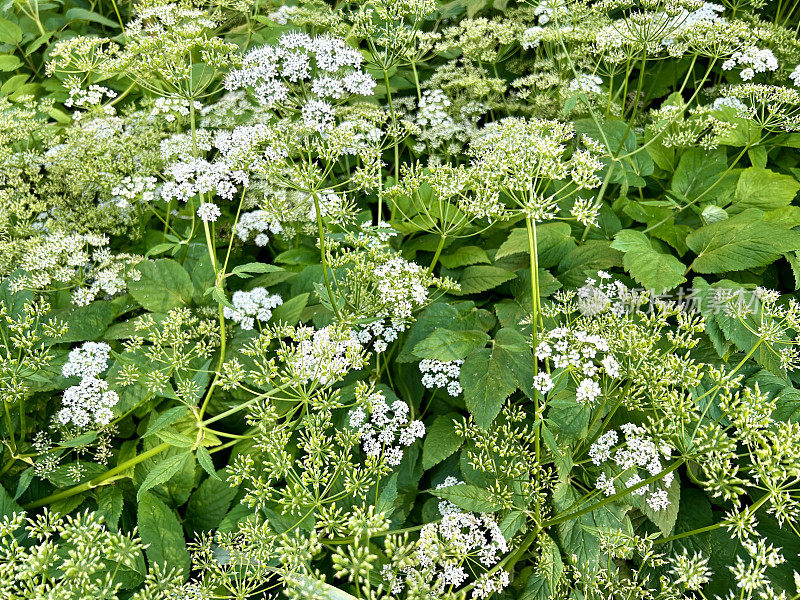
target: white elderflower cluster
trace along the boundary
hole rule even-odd
[[[722,70],[732,70],[737,67],[743,67],[739,75],[743,81],[750,81],[759,73],[763,73],[768,71],[773,72],[777,70],[779,66],[778,60],[770,49],[760,49],[754,46],[752,46],[742,51],[736,51],[722,65]]]
[[[99,105],[103,100],[104,96],[109,99],[113,99],[117,96],[116,92],[106,87],[93,84],[84,89],[77,87],[70,88],[68,99],[63,102],[64,106],[69,108],[73,107],[86,108]]]
[[[424,152],[426,143],[432,148],[445,148],[447,152],[455,154],[461,152],[465,143],[472,139],[478,130],[477,123],[481,116],[486,110],[485,105],[474,101],[463,104],[455,114],[450,113],[451,99],[440,89],[433,88],[423,91],[418,103],[416,112],[413,117],[413,122],[419,129],[417,136],[420,142],[414,145],[415,152]]]
[[[174,122],[179,117],[186,117],[190,115],[191,109],[190,102],[192,102],[196,111],[201,111],[203,107],[199,101],[191,101],[181,98],[159,97],[154,100],[153,108],[150,114],[152,117],[160,116],[167,122]]]
[[[374,274],[377,285],[377,293],[383,305],[390,308],[393,318],[398,320],[409,319],[415,310],[423,305],[428,300],[428,289],[425,284],[426,278],[426,271],[418,264],[405,260],[399,256],[391,256],[380,264],[375,265]]]
[[[221,215],[221,210],[215,203],[203,202],[197,210],[197,216],[204,222],[216,222]]]
[[[590,447],[589,456],[595,465],[600,466],[608,462],[615,466],[616,476],[609,477],[604,471],[597,478],[596,487],[609,497],[616,493],[615,483],[619,483],[625,488],[636,486],[649,477],[659,475],[664,469],[661,458],[670,459],[673,450],[666,444],[657,444],[647,436],[645,429],[632,423],[627,423],[620,428],[626,439],[620,444],[620,436],[616,430],[609,430],[598,438]],[[631,493],[641,496],[647,495],[647,503],[654,512],[665,510],[670,504],[667,489],[659,489],[658,485],[668,488],[674,480],[674,472],[669,472],[656,484],[650,484],[638,488]],[[647,470],[643,478],[639,473],[639,469]]]
[[[197,158],[176,163],[168,167],[165,172],[172,179],[164,183],[160,192],[161,199],[168,203],[173,198],[185,203],[196,196],[208,193],[215,194],[227,200],[232,200],[237,190],[237,185],[248,185],[249,179],[245,170],[233,169],[224,161],[218,161],[210,162],[204,159]]]
[[[419,368],[423,376],[421,381],[424,387],[429,389],[434,388],[446,388],[448,394],[455,397],[459,395],[463,391],[459,381],[461,366],[464,361],[460,360],[442,362],[436,360],[424,359],[419,364]]]
[[[478,515],[471,512],[452,511],[443,516],[439,522],[429,523],[422,527],[417,545],[416,557],[435,593],[455,590],[468,582],[471,575],[475,577],[470,598],[483,599],[503,590],[509,583],[509,573],[501,569],[491,572],[484,570],[495,566],[509,549],[508,544],[494,518],[489,514]],[[402,587],[401,575],[385,569],[384,576],[392,582],[393,588]]]
[[[270,295],[264,287],[257,287],[248,292],[240,290],[233,293],[232,300],[233,308],[227,306],[223,307],[223,316],[234,321],[239,324],[242,330],[248,331],[253,329],[256,321],[267,322],[272,316],[272,310],[283,303],[281,296],[276,294]]]
[[[376,353],[381,353],[385,351],[390,343],[394,342],[398,337],[406,328],[405,324],[401,321],[395,322],[388,319],[380,319],[364,327],[357,335],[359,342],[365,346],[374,340],[373,347]]]
[[[350,330],[328,326],[321,329],[315,329],[311,327],[298,327],[296,333],[297,344],[293,349],[288,360],[292,378],[303,384],[316,381],[323,386],[332,385],[343,378],[349,371],[362,368],[366,360],[362,345]]]
[[[611,351],[607,339],[597,334],[590,334],[582,330],[560,327],[542,333],[541,340],[535,349],[535,356],[540,361],[549,363],[552,367],[550,372],[541,372],[535,376],[533,385],[541,394],[546,394],[556,386],[554,379],[563,378],[565,373],[569,373],[576,385],[576,401],[581,404],[593,405],[602,394],[601,382],[603,377],[618,378],[620,374],[619,364]]]
[[[108,237],[91,234],[66,234],[58,232],[35,238],[26,244],[25,251],[21,254],[18,266],[25,273],[11,280],[10,289],[14,292],[24,289],[45,290],[56,284],[74,287],[72,301],[82,307],[102,296],[110,297],[125,293],[128,279],[138,280],[142,274],[134,268],[143,258],[139,256],[126,254],[111,254]]]
[[[352,409],[349,413],[349,426],[357,430],[362,444],[362,448],[367,456],[377,460],[382,458],[389,466],[398,466],[403,459],[403,448],[411,445],[425,435],[425,427],[422,421],[409,419],[410,410],[408,404],[398,399],[389,404],[382,393],[375,391],[366,398],[365,406]]]
[[[146,204],[150,204],[156,200],[156,192],[157,178],[150,176],[135,175],[125,177],[111,190],[112,196],[112,201],[118,208],[125,209],[135,202],[140,201]]]
[[[578,74],[578,77],[572,80],[568,86],[570,91],[579,91],[597,94],[601,94],[604,92],[600,86],[604,83],[601,77],[594,75],[582,73],[583,74]]]
[[[260,247],[264,246],[270,241],[269,233],[276,234],[280,234],[283,230],[282,226],[269,211],[261,210],[255,210],[242,214],[236,226],[236,234],[242,242],[247,242],[254,233],[254,243]]]
[[[242,68],[231,71],[224,82],[227,90],[250,89],[261,106],[268,108],[282,107],[299,111],[305,124],[311,129],[320,132],[328,131],[334,126],[335,104],[353,95],[372,96],[376,84],[372,76],[361,69],[362,57],[359,51],[349,46],[343,39],[329,35],[310,36],[301,32],[284,33],[276,45],[265,45],[249,51],[243,58]]]
[[[62,407],[56,415],[56,420],[61,424],[66,426],[71,424],[79,429],[85,429],[93,426],[102,427],[109,424],[113,418],[112,408],[120,401],[117,393],[108,389],[109,383],[97,377],[107,368],[111,347],[106,343],[86,342],[80,347],[72,350],[69,354],[68,360],[62,367],[63,377],[81,377],[80,382],[66,389],[62,397]]]

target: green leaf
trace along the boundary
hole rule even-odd
[[[427,470],[449,457],[461,447],[462,439],[456,432],[456,425],[455,420],[459,416],[455,413],[450,413],[438,416],[427,430],[423,445],[422,462],[423,469]]]
[[[111,530],[116,530],[123,507],[123,495],[121,489],[116,485],[105,485],[97,489],[95,494],[98,505],[98,511],[104,518],[106,526]]]
[[[497,267],[486,265],[479,265],[465,268],[458,281],[461,287],[460,295],[474,294],[486,291],[494,288],[509,280],[516,278],[515,274],[504,269]]]
[[[677,472],[667,490],[668,497],[670,504],[666,509],[659,511],[654,511],[646,501],[646,495],[638,495],[634,493],[626,495],[624,499],[644,514],[656,525],[664,536],[670,536],[675,525],[680,507],[680,502],[681,488],[679,478]],[[664,489],[660,485],[658,489]]]
[[[438,259],[442,265],[449,269],[453,269],[469,265],[473,265],[479,263],[491,263],[484,249],[476,246],[463,246],[442,256]]]
[[[157,437],[163,441],[173,446],[183,448],[191,448],[194,446],[195,440],[188,436],[181,434],[170,428],[165,428],[156,433]]]
[[[12,45],[17,45],[22,39],[22,31],[17,24],[4,18],[0,18],[0,43],[4,43]]]
[[[67,334],[57,339],[58,342],[67,343],[99,339],[110,325],[116,316],[117,312],[113,304],[106,301],[96,301],[86,306],[51,311],[50,316],[58,319],[68,324]]]
[[[6,72],[15,70],[22,65],[22,61],[17,57],[13,55],[2,55],[0,58],[0,71]]]
[[[89,21],[94,22],[113,28],[120,29],[120,24],[107,18],[102,15],[92,11],[81,8],[72,8],[67,11],[65,16],[68,21],[78,20],[81,21]]]
[[[652,245],[651,241],[642,232],[626,229],[617,233],[610,247],[624,252],[623,264],[633,278],[645,288],[660,294],[677,286],[687,280],[683,275],[685,267],[678,259],[671,255],[658,252]]]
[[[221,470],[212,477],[206,478],[192,494],[186,507],[186,519],[187,531],[197,532],[202,531],[209,531],[219,526],[226,514],[237,492],[237,488],[229,485],[225,479],[225,471]]]
[[[672,191],[679,196],[688,200],[693,200],[707,191],[727,168],[727,162],[725,151],[720,149],[709,151],[699,148],[691,148],[684,152],[674,173],[671,184]],[[705,199],[710,200],[716,196],[711,193],[706,194]]]
[[[477,349],[483,348],[490,339],[488,335],[478,330],[456,331],[442,328],[437,330],[414,346],[413,353],[420,358],[436,360],[444,362],[462,360],[472,352]]]
[[[145,551],[149,562],[151,566],[157,563],[170,568],[177,568],[182,569],[184,577],[188,576],[190,568],[190,557],[185,542],[182,528],[174,511],[168,507],[152,493],[146,493],[139,498],[138,517],[138,524],[139,534],[142,540],[147,546]]]
[[[478,426],[484,429],[489,427],[499,413],[505,400],[517,389],[517,383],[512,372],[508,367],[501,350],[496,345],[491,349],[483,349],[475,351],[467,357],[461,368],[460,381],[463,389],[467,408]]]
[[[232,274],[242,278],[247,278],[252,277],[253,274],[262,274],[286,271],[281,267],[264,263],[253,262],[237,266],[231,271]]]
[[[800,189],[800,185],[795,178],[789,175],[780,174],[764,168],[750,167],[742,172],[737,185],[731,212],[740,212],[749,208],[756,208],[766,211],[789,205]]]
[[[215,471],[212,459],[208,450],[203,446],[199,446],[196,450],[196,457],[199,464],[212,478],[219,479],[219,477]]]
[[[6,516],[10,516],[16,513],[24,512],[23,510],[6,491],[4,487],[0,486],[0,517]]]
[[[157,417],[155,421],[150,426],[142,437],[147,437],[156,433],[168,426],[176,422],[184,416],[188,411],[188,406],[178,406],[169,409]]]
[[[271,321],[276,322],[281,322],[292,326],[297,324],[300,320],[304,309],[306,308],[309,296],[309,293],[303,293],[293,297],[274,309]]]
[[[154,261],[145,261],[135,267],[140,271],[141,276],[138,281],[131,280],[128,285],[129,292],[138,303],[148,311],[165,313],[174,308],[187,305],[191,302],[194,289],[191,277],[181,265],[172,259],[161,259]]]
[[[488,490],[467,484],[460,484],[439,489],[430,490],[430,493],[440,498],[450,501],[457,506],[465,510],[481,513],[489,513],[499,511],[501,507],[491,500],[491,495]]]
[[[692,264],[692,269],[698,273],[721,273],[748,269],[769,264],[787,252],[800,249],[800,233],[763,221],[762,212],[756,209],[747,209],[738,215],[723,221],[704,226],[687,236],[686,243],[698,256]]]
[[[187,451],[167,458],[157,463],[155,467],[151,469],[142,483],[137,493],[137,501],[140,501],[143,495],[151,488],[167,481],[182,468],[188,457],[192,455],[192,451]]]

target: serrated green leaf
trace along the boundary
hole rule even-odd
[[[465,268],[458,281],[461,287],[459,294],[464,295],[483,292],[494,288],[505,282],[516,278],[516,274],[501,268],[488,265],[478,265]]]
[[[164,428],[156,433],[156,436],[163,441],[175,447],[187,448],[191,448],[194,446],[195,440],[190,437],[179,433],[170,428]]]
[[[764,168],[750,167],[742,172],[737,184],[734,200],[729,212],[737,213],[750,208],[757,208],[765,211],[779,208],[790,204],[800,189],[800,185],[795,178],[789,175],[780,174]]]
[[[119,29],[120,25],[119,23],[111,20],[98,13],[82,8],[72,8],[67,11],[65,16],[68,22],[74,20],[95,22],[109,27]]]
[[[199,464],[212,478],[219,479],[214,467],[212,459],[208,450],[203,446],[199,446],[196,450],[196,457]]]
[[[289,325],[296,325],[300,320],[304,309],[306,308],[309,296],[309,293],[303,293],[293,297],[274,309],[271,321],[276,322],[282,322]]]
[[[215,472],[213,477],[206,478],[192,494],[186,507],[186,517],[187,531],[199,532],[213,530],[221,523],[237,493],[237,488],[228,484],[223,470],[221,470],[222,477]]]
[[[698,273],[721,273],[744,270],[769,264],[787,252],[800,249],[800,233],[762,220],[762,212],[756,209],[747,209],[738,215],[723,221],[704,226],[687,236],[686,243],[698,256],[692,263],[692,269]]]
[[[517,389],[517,383],[512,372],[502,358],[502,353],[496,347],[478,350],[468,356],[461,367],[460,379],[467,408],[478,426],[484,429],[489,427],[499,413],[508,396]]]
[[[438,261],[445,267],[449,269],[453,269],[465,266],[481,263],[491,263],[485,250],[476,246],[463,246],[455,250],[449,252],[445,255],[443,254]]]
[[[427,430],[423,445],[422,462],[423,469],[429,469],[447,458],[457,451],[462,442],[462,438],[456,432],[456,425],[455,420],[459,416],[455,413],[450,413],[438,416]]]
[[[478,487],[466,484],[459,484],[429,491],[434,495],[443,499],[448,500],[457,506],[465,510],[481,513],[489,513],[499,511],[501,507],[491,499],[491,495],[489,491]]]
[[[138,528],[140,537],[147,546],[145,551],[149,562],[151,566],[157,563],[168,568],[175,568],[182,569],[184,577],[188,577],[190,566],[190,557],[185,542],[182,528],[174,511],[152,493],[146,493],[139,497],[138,516]]]
[[[137,501],[140,501],[143,495],[151,488],[167,481],[183,467],[188,457],[192,455],[191,451],[172,456],[158,462],[149,472],[139,488],[137,495]]]
[[[271,264],[253,262],[234,267],[230,274],[232,274],[242,278],[247,278],[252,277],[253,274],[261,274],[286,271],[282,268]]]
[[[440,328],[414,346],[413,352],[418,358],[436,360],[444,362],[464,359],[473,351],[484,347],[490,339],[488,335],[481,331],[477,330],[456,331]]]
[[[623,264],[633,278],[646,289],[653,290],[658,294],[672,289],[687,280],[683,275],[685,267],[678,259],[671,255],[658,252],[652,245],[651,241],[640,231],[625,229],[617,233],[610,247],[624,252]]]
[[[142,437],[147,437],[156,433],[168,426],[176,422],[184,416],[188,411],[188,406],[178,406],[169,409],[157,417],[155,421],[150,426]]]
[[[136,266],[141,275],[139,279],[129,281],[128,290],[131,295],[143,308],[152,312],[167,312],[171,309],[190,304],[192,299],[194,289],[191,277],[181,265],[172,259],[161,259],[154,261],[145,261]]]
[[[123,495],[121,489],[115,485],[105,485],[96,490],[95,495],[98,505],[98,511],[104,518],[105,523],[108,528],[112,530],[116,530],[123,507]]]

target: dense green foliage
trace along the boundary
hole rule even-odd
[[[308,0],[282,5],[245,0],[128,3],[14,0],[0,15],[0,600],[265,598],[399,600],[800,599],[800,301],[800,2],[793,0],[534,0],[516,3],[499,0],[365,0],[337,4]]]

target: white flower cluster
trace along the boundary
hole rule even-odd
[[[157,178],[150,176],[135,175],[126,177],[110,191],[113,194],[112,201],[118,208],[124,209],[130,206],[132,202],[139,200],[147,204],[152,203],[156,197],[156,192]]]
[[[727,60],[722,65],[722,70],[732,70],[738,66],[744,67],[740,73],[740,76],[743,81],[751,81],[757,73],[763,73],[768,71],[773,72],[777,70],[779,65],[777,59],[771,50],[767,49],[760,49],[754,46],[752,46],[742,51],[737,51]]]
[[[648,299],[645,294],[630,289],[621,282],[611,280],[611,275],[604,271],[598,271],[598,279],[587,278],[585,285],[577,290],[577,308],[582,315],[592,317],[609,311],[615,315],[620,316],[635,309]]]
[[[243,68],[231,71],[224,82],[227,90],[251,89],[260,104],[267,108],[291,105],[293,101],[292,88],[301,84],[306,93],[310,92],[310,96],[303,99],[299,108],[304,122],[310,129],[322,132],[330,130],[334,123],[334,102],[352,95],[371,96],[376,85],[372,76],[360,69],[363,60],[359,51],[351,47],[342,39],[329,35],[310,36],[306,34],[294,32],[284,34],[276,45],[266,45],[251,50],[243,57]]]
[[[395,322],[382,319],[374,322],[368,325],[357,334],[359,342],[365,345],[369,344],[374,339],[374,343],[373,347],[376,353],[383,353],[387,348],[389,343],[394,342],[398,337],[406,328],[404,322]]]
[[[594,404],[602,392],[599,380],[603,374],[616,379],[619,375],[619,364],[611,352],[607,340],[599,335],[563,327],[558,327],[542,334],[542,338],[535,350],[536,358],[541,361],[549,361],[556,370],[568,370],[577,384],[576,399],[580,404]],[[541,394],[546,394],[554,387],[553,374],[544,371],[535,376],[533,385]]]
[[[116,296],[126,291],[128,279],[138,280],[141,274],[133,267],[143,259],[139,256],[124,254],[113,255],[108,247],[109,241],[105,236],[54,233],[36,239],[25,250],[20,258],[19,267],[26,273],[12,280],[10,289],[15,292],[21,289],[46,289],[56,282],[76,287],[71,298],[78,306],[85,306],[102,294]]]
[[[463,144],[472,139],[478,130],[477,124],[480,117],[486,110],[485,105],[475,102],[469,102],[462,106],[456,116],[451,115],[448,109],[451,105],[451,101],[445,93],[439,89],[424,90],[419,100],[414,122],[420,129],[418,137],[420,143],[415,145],[414,149],[419,152],[424,151],[426,142],[433,148],[445,147],[448,152],[455,153],[461,152]]]
[[[349,426],[358,430],[363,450],[369,457],[377,459],[382,457],[389,466],[398,466],[403,459],[403,448],[411,445],[425,435],[425,425],[419,420],[409,421],[409,405],[398,399],[388,405],[384,395],[376,391],[367,397],[366,406],[367,412],[362,406],[349,411]]]
[[[416,552],[417,559],[431,580],[435,580],[434,591],[440,593],[447,589],[457,588],[467,582],[471,573],[475,574],[479,564],[486,568],[492,567],[498,563],[502,555],[508,552],[508,544],[492,515],[453,510],[447,512],[438,523],[427,523],[421,530]],[[483,599],[503,590],[509,583],[509,574],[500,568],[493,575],[486,571],[476,578],[471,595],[472,599]],[[385,571],[383,575],[392,578],[393,587],[401,585],[396,575]],[[446,483],[459,484],[450,477]]]
[[[245,170],[233,169],[224,161],[217,161],[211,162],[198,158],[175,163],[165,170],[172,180],[164,183],[160,191],[161,199],[167,202],[174,198],[185,203],[195,196],[208,193],[213,193],[227,200],[232,200],[237,190],[237,185],[248,185],[249,179]]]
[[[591,446],[589,456],[594,464],[599,466],[608,461],[612,461],[619,469],[619,475],[609,478],[604,471],[597,478],[596,487],[607,496],[615,495],[615,481],[619,479],[627,489],[640,483],[647,477],[659,475],[664,469],[661,461],[662,457],[669,459],[673,450],[666,444],[658,445],[649,438],[643,428],[632,423],[627,423],[620,428],[625,436],[624,444],[613,450],[620,440],[616,430],[609,430],[598,438]],[[656,489],[655,483],[635,489],[632,493],[642,496],[649,494],[646,501],[653,511],[664,511],[670,504],[667,489]],[[674,472],[669,472],[664,475],[660,482],[663,487],[670,487],[674,478]],[[640,468],[646,470],[647,474],[645,478],[641,477],[638,472]]]
[[[255,210],[242,214],[236,226],[236,234],[242,242],[247,242],[250,238],[251,234],[255,234],[254,241],[257,246],[261,247],[266,245],[269,241],[269,233],[275,234],[279,234],[283,231],[283,227],[269,211],[261,210]]]
[[[272,317],[272,310],[283,303],[281,296],[276,294],[270,295],[264,287],[257,287],[248,292],[241,290],[234,292],[232,298],[233,308],[223,306],[223,316],[234,321],[239,324],[242,330],[253,330],[256,320],[266,322]]]
[[[221,210],[216,204],[208,202],[203,202],[197,210],[197,216],[204,222],[216,222],[221,215]]]
[[[179,117],[185,117],[190,115],[191,108],[188,100],[181,98],[157,97],[154,103],[154,106],[150,114],[154,117],[161,115],[166,122],[174,122]],[[193,101],[195,110],[199,111],[203,108],[201,103],[197,101]]]
[[[800,65],[798,65],[792,72],[789,76],[793,83],[796,87],[800,87]]]
[[[589,74],[581,73],[578,77],[572,80],[569,85],[570,91],[579,91],[597,94],[602,94],[603,92],[601,86],[603,82],[602,78],[598,76]]]
[[[449,395],[454,396],[458,396],[463,391],[459,381],[461,366],[464,361],[460,360],[442,362],[436,360],[424,359],[419,364],[419,369],[424,374],[421,381],[424,387],[429,388],[446,388]]]
[[[65,107],[77,107],[84,108],[99,105],[103,100],[104,96],[110,99],[116,98],[117,93],[107,87],[92,84],[86,90],[78,87],[70,89],[69,98],[63,102]]]
[[[304,384],[317,380],[322,386],[332,385],[345,376],[350,370],[362,368],[365,363],[365,357],[362,346],[350,330],[340,330],[330,326],[316,330],[310,327],[302,327],[297,329],[299,340],[289,361],[293,379]]]
[[[109,424],[113,418],[112,408],[118,403],[119,398],[116,392],[108,390],[108,383],[98,377],[107,367],[111,349],[108,344],[95,342],[86,342],[79,348],[73,349],[69,354],[68,360],[62,367],[63,377],[81,377],[80,383],[66,389],[63,394],[62,405],[56,416],[57,421],[63,425],[71,424],[81,429],[93,426],[101,427]]]
[[[393,319],[401,320],[410,318],[415,310],[424,304],[428,297],[428,289],[423,283],[427,272],[418,264],[405,260],[399,256],[393,256],[375,266],[374,272],[377,283],[377,292],[383,305],[391,309]]]

